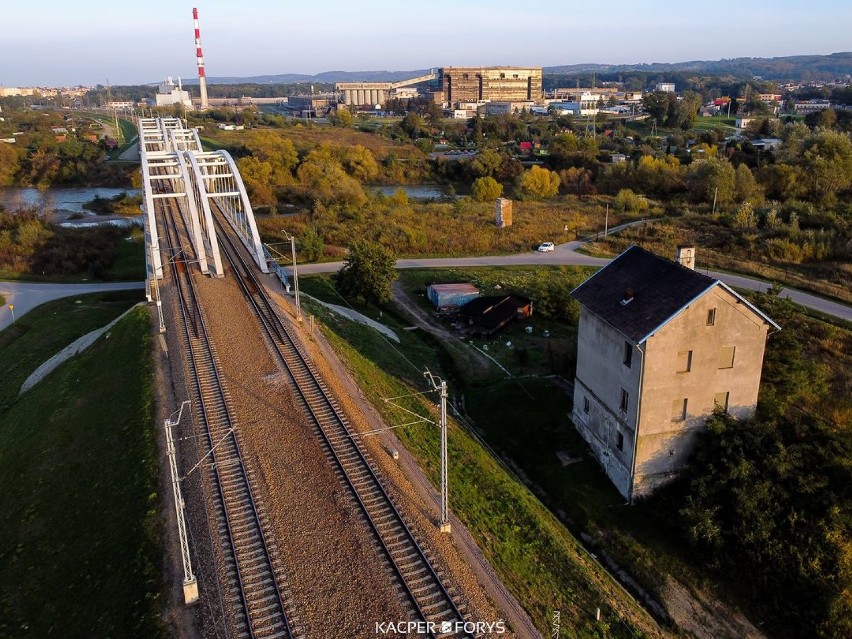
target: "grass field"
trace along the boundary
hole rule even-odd
[[[153,425],[152,386],[148,316],[141,308],[123,320],[89,350],[60,367],[0,416],[0,528],[0,636],[123,637],[155,638],[165,636],[159,617],[161,593],[159,534],[157,523],[157,467]],[[38,327],[45,337],[51,327],[61,328],[63,321],[46,322]],[[4,332],[3,363],[13,345]]]
[[[554,611],[560,612],[564,629],[571,628],[574,637],[639,637],[652,625],[646,614],[612,582],[606,574],[582,549],[578,543],[525,486],[502,466],[464,429],[454,424],[449,432],[451,500],[453,510],[471,531],[491,564],[529,613],[542,633],[549,634]],[[380,398],[408,394],[414,389],[423,391],[422,368],[427,365],[434,371],[460,366],[432,336],[420,331],[399,331],[401,343],[392,347],[374,331],[354,322],[336,317],[305,300],[306,311],[317,315],[325,324],[324,330],[336,348],[349,363],[365,394],[390,423],[399,423],[405,416]],[[439,480],[439,444],[436,430],[422,426],[407,426],[396,431],[402,442],[416,457],[434,484]],[[383,308],[381,321],[395,328],[400,320],[392,311]],[[426,405],[412,398],[406,408],[426,415]],[[302,290],[310,291],[323,286],[313,278],[305,278]],[[595,622],[594,611],[599,606],[603,612],[602,622]],[[378,315],[378,309],[364,309],[374,320]],[[451,395],[460,392],[461,388],[450,388]]]
[[[46,303],[18,318],[16,322],[0,333],[0,416],[13,403],[23,382],[41,364],[76,339],[107,324],[134,304],[142,300],[142,292],[137,290],[102,293],[65,298]]]
[[[141,281],[145,279],[145,253],[144,234],[141,228],[134,227],[128,236],[119,240],[117,256],[115,261],[111,267],[107,269],[103,276],[106,281]]]

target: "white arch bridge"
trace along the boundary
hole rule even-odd
[[[196,130],[187,128],[179,118],[141,118],[139,122],[139,142],[144,190],[143,213],[146,248],[146,293],[150,302],[153,298],[152,290],[163,277],[163,261],[172,257],[170,252],[177,248],[162,245],[156,220],[163,219],[165,202],[170,201],[175,204],[189,230],[198,265],[202,273],[223,278],[224,271],[213,219],[214,211],[221,212],[233,228],[262,272],[269,273],[268,260],[259,236],[253,211],[240,174],[233,159],[227,151],[222,151],[204,152]]]

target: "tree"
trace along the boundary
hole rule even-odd
[[[0,142],[0,186],[5,186],[12,185],[19,166],[19,158],[17,152],[11,145]]]
[[[303,258],[307,261],[316,261],[323,252],[323,241],[315,226],[306,226],[300,235],[296,244]]]
[[[747,200],[756,194],[758,189],[757,183],[752,172],[746,164],[742,163],[737,168],[735,174],[735,183],[736,199],[741,202]]]
[[[243,157],[236,161],[242,178],[251,200],[254,205],[261,205],[274,206],[277,202],[277,198],[271,186],[272,166],[269,162],[263,161],[255,157]]]
[[[719,204],[726,204],[733,201],[735,193],[735,170],[728,161],[716,158],[709,158],[694,162],[689,166],[686,179],[689,195],[693,201],[709,203],[715,201]]]
[[[472,174],[477,177],[486,177],[493,176],[499,170],[504,158],[497,149],[486,148],[479,152],[471,161],[469,167]]]
[[[815,197],[827,202],[832,202],[836,197],[837,193],[852,186],[852,141],[848,134],[827,130],[821,130],[804,143],[803,163],[807,174],[810,178],[811,191]]]
[[[346,107],[340,106],[327,118],[332,126],[344,128],[350,128],[353,122],[353,118],[351,113]]]
[[[502,195],[503,190],[503,186],[491,177],[481,177],[474,181],[472,188],[473,197],[476,201],[485,202],[494,200]]]
[[[736,227],[743,229],[751,229],[757,227],[757,218],[751,203],[746,201],[739,206],[734,217],[734,223]]]
[[[414,112],[408,112],[399,125],[403,132],[411,138],[415,139],[420,136],[421,133],[425,131],[425,122],[421,116]]]
[[[395,267],[395,258],[391,252],[380,244],[359,240],[352,245],[343,267],[335,277],[335,284],[342,295],[352,297],[361,297],[367,304],[386,302],[391,298],[391,286],[397,275]]]
[[[535,165],[521,175],[518,181],[518,191],[521,196],[532,199],[539,199],[552,197],[557,194],[561,182],[560,177],[557,173]]]

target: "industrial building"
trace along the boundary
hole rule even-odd
[[[504,67],[444,67],[437,71],[444,102],[450,105],[460,102],[523,102],[527,101],[540,102],[542,97],[542,68]]]
[[[417,92],[409,88],[413,85],[434,81],[437,75],[433,72],[426,75],[395,82],[343,82],[335,84],[335,90],[342,98],[343,104],[350,106],[383,106],[389,99],[396,98],[404,99],[416,96]]]
[[[177,86],[169,76],[164,82],[159,85],[157,94],[155,94],[154,99],[149,101],[150,106],[162,107],[176,105],[181,105],[192,108],[192,103],[188,91],[183,89],[179,78]]]

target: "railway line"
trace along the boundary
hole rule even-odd
[[[178,251],[170,261],[182,325],[193,403],[203,431],[206,452],[200,463],[200,469],[206,470],[211,489],[216,526],[226,575],[228,619],[234,637],[255,639],[288,639],[299,637],[298,626],[288,618],[288,603],[280,583],[281,570],[276,564],[274,543],[270,543],[264,529],[262,508],[254,501],[249,474],[244,463],[237,436],[228,393],[219,372],[220,368],[199,303],[186,253]],[[165,233],[171,247],[181,246],[180,235],[177,224],[180,217],[174,210],[174,203],[163,201]]]
[[[435,637],[474,637],[464,629],[464,605],[457,604],[458,593],[444,584],[442,577],[431,564],[428,552],[418,542],[376,474],[366,454],[361,448],[339,406],[310,361],[302,352],[278,316],[228,226],[216,213],[217,232],[228,263],[265,336],[291,378],[298,400],[323,446],[327,458],[362,515],[387,562],[388,568],[413,616],[424,623],[429,635]]]

